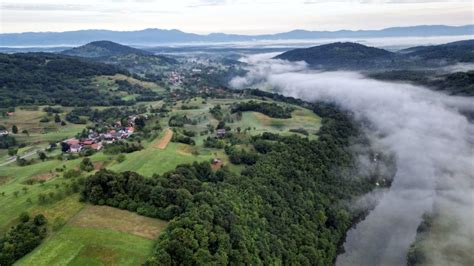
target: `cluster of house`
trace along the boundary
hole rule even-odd
[[[169,82],[173,84],[174,85],[181,85],[182,83],[182,78],[180,74],[176,72],[171,72],[170,76],[169,77]]]
[[[114,129],[110,130],[105,133],[101,133],[93,132],[90,133],[87,138],[82,139],[72,138],[63,141],[63,146],[67,146],[67,152],[72,153],[76,153],[80,152],[85,148],[89,148],[95,150],[102,150],[103,145],[113,143],[118,140],[125,139],[132,135],[134,131],[134,126],[128,126],[130,127],[125,127],[118,130]]]

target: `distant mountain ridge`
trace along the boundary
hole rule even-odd
[[[86,30],[62,32],[38,32],[16,33],[0,34],[0,46],[28,46],[55,45],[59,46],[64,45],[81,45],[99,40],[107,40],[129,45],[153,45],[167,43],[200,42],[227,42],[261,40],[315,39],[334,38],[374,38],[379,37],[442,36],[474,35],[474,25],[456,26],[432,25],[421,25],[423,26],[401,27],[395,27],[378,30],[361,30],[353,31],[349,30],[329,31],[319,31],[297,30],[282,33],[257,35],[245,35],[218,33],[213,33],[206,35],[195,34],[176,30],[148,29],[137,31]]]

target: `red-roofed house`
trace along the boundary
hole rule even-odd
[[[81,143],[84,145],[88,145],[87,146],[94,144],[94,141],[90,140],[85,140]]]

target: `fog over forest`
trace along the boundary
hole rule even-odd
[[[468,109],[473,110],[472,99],[449,96],[421,87],[408,84],[383,82],[369,79],[357,72],[317,72],[309,69],[304,62],[291,63],[286,61],[270,59],[275,54],[261,54],[241,59],[249,65],[247,74],[233,79],[230,83],[231,87],[237,88],[258,87],[266,89],[274,89],[280,93],[310,101],[322,100],[334,102],[355,114],[358,119],[370,121],[372,134],[378,136],[376,142],[395,154],[397,162],[397,172],[390,189],[383,191],[377,206],[356,228],[348,232],[344,247],[346,252],[338,257],[336,265],[402,265],[406,263],[406,256],[409,246],[414,240],[422,215],[434,211],[443,216],[443,220],[452,225],[449,232],[444,232],[443,239],[430,253],[438,265],[447,265],[450,259],[438,251],[450,245],[460,250],[470,250],[474,244],[473,212],[474,200],[474,126],[459,111]]]

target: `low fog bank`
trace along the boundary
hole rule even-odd
[[[446,238],[456,249],[469,250],[474,246],[473,210],[474,200],[474,125],[459,113],[460,109],[474,109],[473,98],[452,97],[420,87],[407,84],[375,81],[353,72],[317,72],[309,70],[305,63],[290,63],[285,61],[268,59],[273,55],[261,55],[247,58],[244,61],[250,65],[246,76],[233,79],[229,85],[236,88],[244,88],[250,86],[271,87],[285,95],[301,98],[308,101],[322,100],[333,101],[354,112],[358,118],[370,121],[380,144],[395,155],[398,169],[391,188],[382,195],[379,204],[356,228],[349,231],[344,247],[346,252],[338,257],[336,265],[405,265],[408,247],[413,241],[423,213],[432,211],[434,207],[439,208],[439,212],[458,223],[451,230]],[[443,260],[451,260],[441,252],[438,259],[441,266]]]

